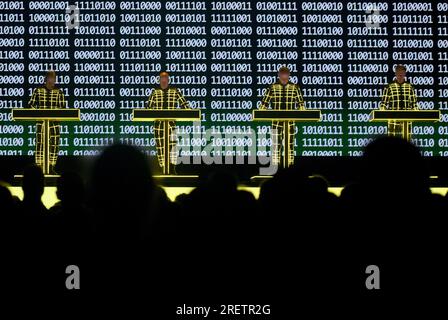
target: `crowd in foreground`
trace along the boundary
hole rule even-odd
[[[319,295],[359,297],[372,295],[365,289],[366,265],[377,265],[384,274],[382,295],[431,293],[437,287],[443,287],[447,237],[446,228],[448,198],[431,193],[424,160],[416,147],[401,139],[384,137],[373,141],[364,151],[359,181],[346,186],[339,197],[329,192],[327,181],[322,177],[301,169],[300,162],[294,167],[282,170],[262,185],[258,200],[250,192],[239,190],[237,179],[229,172],[214,172],[189,194],[179,195],[175,201],[170,201],[163,189],[155,184],[146,156],[134,147],[123,145],[110,146],[97,159],[86,182],[77,172],[63,172],[57,183],[58,203],[47,210],[41,200],[44,189],[44,177],[39,166],[25,168],[23,180],[23,200],[13,197],[6,186],[0,186],[0,232],[5,250],[2,266],[6,281],[2,285],[20,291],[59,292],[65,290],[65,265],[78,265],[82,275],[82,293],[130,294],[141,291],[161,301],[189,299],[205,299],[212,300],[262,297],[266,300],[282,297],[282,301],[294,300],[294,293],[306,293],[309,298]]]

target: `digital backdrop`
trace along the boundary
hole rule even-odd
[[[292,71],[292,80],[301,86],[307,109],[322,109],[322,122],[297,125],[295,152],[297,156],[359,156],[363,147],[375,136],[386,132],[386,124],[369,124],[369,113],[379,105],[383,89],[393,78],[395,64],[402,63],[408,67],[408,79],[416,86],[420,109],[442,109],[441,123],[414,125],[413,138],[425,156],[444,156],[448,155],[448,75],[448,1],[421,2],[393,1],[382,2],[292,1],[0,1],[0,155],[33,155],[35,130],[33,123],[11,121],[11,108],[25,107],[33,89],[42,84],[45,71],[52,69],[57,72],[59,86],[65,93],[68,107],[81,109],[81,122],[62,123],[61,155],[86,156],[95,154],[105,145],[118,142],[140,145],[150,154],[156,153],[152,122],[131,122],[132,109],[145,107],[147,99],[157,82],[159,71],[170,71],[172,84],[181,90],[193,108],[201,108],[202,124],[179,123],[179,133],[199,132],[200,138],[183,138],[178,142],[185,149],[192,145],[269,146],[270,123],[251,122],[252,110],[258,107],[265,89],[276,80],[278,67],[286,64]],[[209,130],[218,136],[209,140],[204,133]],[[256,138],[247,136],[250,130],[255,130]]]

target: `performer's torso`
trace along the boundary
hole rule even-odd
[[[388,109],[397,110],[403,110],[412,109],[415,107],[414,92],[414,88],[412,84],[408,82],[405,82],[401,84],[395,81],[388,85],[389,91],[389,103],[387,107]]]
[[[178,92],[177,88],[173,87],[169,87],[165,89],[159,88],[155,88],[153,94],[153,101],[151,106],[149,106],[150,108],[155,109],[176,109],[178,101]]]
[[[282,109],[286,110],[295,109],[300,106],[299,105],[297,90],[298,90],[297,85],[290,82],[284,85],[279,82],[275,82],[277,83],[272,84],[271,89],[271,101],[270,101],[272,109]]]
[[[36,89],[37,91],[37,103],[36,108],[43,109],[54,109],[62,107],[64,107],[60,105],[61,103],[60,98],[62,93],[60,89],[56,88],[50,89],[45,88],[47,87],[41,87]]]

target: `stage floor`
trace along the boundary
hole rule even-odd
[[[42,198],[44,205],[48,208],[54,205],[58,200],[56,194],[56,187],[45,187],[44,194]],[[163,187],[169,198],[174,201],[177,196],[184,193],[190,193],[195,187]],[[9,187],[9,189],[13,195],[18,196],[21,200],[23,197],[22,187]],[[258,198],[259,188],[251,187],[240,187],[239,189],[248,191],[254,194],[255,197]]]
[[[48,208],[54,205],[58,200],[56,194],[56,187],[46,187],[42,198],[44,205]],[[184,193],[188,193],[195,188],[193,187],[163,187],[167,194],[170,199],[174,201],[177,196]],[[238,189],[242,190],[246,190],[254,194],[255,197],[258,198],[259,192],[260,187],[250,187],[242,186]],[[440,194],[444,196],[448,191],[448,187],[435,187],[431,188],[432,192],[436,194]],[[23,195],[22,188],[20,187],[9,187],[12,194],[22,199]],[[328,190],[338,196],[343,188],[341,187],[330,187]]]

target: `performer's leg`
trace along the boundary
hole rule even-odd
[[[35,161],[36,165],[37,165],[43,169],[43,157],[44,149],[43,151],[44,146],[43,139],[43,122],[41,121],[37,121],[36,124],[36,128],[35,149]]]
[[[388,135],[391,136],[403,138],[403,123],[399,121],[389,121],[388,124]]]
[[[176,125],[175,121],[171,121],[168,123],[169,127],[169,135],[170,139],[169,144],[170,174],[175,175],[177,174],[176,168],[178,155],[177,144]]]
[[[156,147],[158,162],[160,167],[163,168],[164,166],[164,122],[162,121],[155,121],[154,124],[154,135],[156,143]]]
[[[295,131],[295,126],[293,121],[289,121],[288,123],[289,129],[289,152],[288,165],[290,165],[290,166],[294,164],[294,149]]]
[[[52,120],[49,124],[49,163],[52,168],[53,172],[57,161],[59,149],[60,139],[60,127],[59,122],[53,121]]]
[[[176,126],[176,125],[175,121],[171,121],[168,123],[169,127],[169,132],[170,140],[169,144],[170,152],[170,164],[176,165],[177,163],[177,159],[178,155],[176,146],[177,146]]]
[[[271,134],[273,150],[272,149],[273,154],[271,155],[272,157],[272,164],[275,165],[279,166],[281,162],[282,147],[283,139],[283,122],[277,121],[273,121],[272,124],[272,134]]]
[[[407,127],[405,131],[406,133],[406,135],[405,139],[410,142],[411,142],[412,138],[412,122],[406,122],[404,125]]]

